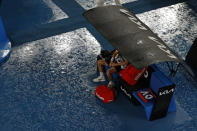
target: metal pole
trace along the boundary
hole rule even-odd
[[[98,0],[97,5],[99,7],[104,6],[104,0]],[[116,5],[121,5],[120,0],[115,0]]]
[[[98,0],[97,6],[99,7],[104,6],[104,0]]]

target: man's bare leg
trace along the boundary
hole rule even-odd
[[[99,60],[97,62],[97,66],[100,74],[97,78],[93,79],[93,82],[98,82],[105,81],[105,79],[103,71],[103,66],[106,65],[107,66],[108,65],[104,59]]]
[[[107,74],[107,78],[108,76],[109,82],[108,87],[113,88],[115,84],[113,83],[113,79],[112,74],[117,72],[117,71],[115,67],[110,67],[112,68],[108,69]]]
[[[106,65],[107,66],[108,65],[104,59],[99,60],[97,62],[97,66],[99,70],[99,72],[103,72],[103,66]]]

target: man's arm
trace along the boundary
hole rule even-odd
[[[111,62],[110,65],[111,67],[116,66],[120,66],[129,64],[128,63],[127,59],[126,61],[123,61],[119,63]]]

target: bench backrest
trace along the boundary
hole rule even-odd
[[[150,84],[150,88],[157,94],[159,90],[159,88],[161,88],[167,86],[173,85],[173,82],[172,84],[171,80],[168,79],[156,66],[152,66],[152,67],[154,70],[154,71],[151,76]]]
[[[153,66],[155,72],[152,73],[150,83],[150,88],[156,93],[157,97],[155,100],[155,103],[152,112],[150,120],[152,120],[157,119],[163,117],[167,114],[168,110],[171,100],[172,97],[174,92],[175,85],[161,72],[160,71],[157,67]]]

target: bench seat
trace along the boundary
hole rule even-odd
[[[176,106],[173,95],[175,87],[175,85],[162,73],[159,70],[156,66],[152,66],[152,67],[154,70],[154,71],[151,76],[149,89],[151,89],[152,93],[154,93],[153,95],[150,93],[147,93],[148,92],[148,88],[139,90],[138,91],[134,91],[132,94],[141,104],[144,107],[146,114],[148,120],[152,120],[160,118],[166,116],[167,112],[176,111]],[[144,101],[138,94],[141,92],[145,94],[145,96],[149,96],[146,98],[152,98],[151,100]],[[155,95],[155,97],[153,96],[154,95]],[[146,93],[144,93],[145,91]]]
[[[123,92],[133,103],[134,104],[136,104],[136,101],[141,104],[144,108],[146,113],[146,116],[148,120],[153,120],[161,118],[165,116],[169,112],[176,111],[176,106],[173,94],[175,89],[175,84],[158,69],[156,65],[151,65],[148,69],[144,74],[144,76],[140,78],[136,85],[130,86],[127,82],[123,80],[119,74],[113,74],[113,79],[118,83],[120,88]],[[149,95],[153,95],[152,99],[145,102],[139,95],[140,91],[141,92],[151,91],[152,94],[147,94]],[[110,68],[107,66],[105,66],[105,70],[107,70]]]

